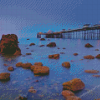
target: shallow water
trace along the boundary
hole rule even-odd
[[[0,100],[14,100],[15,98],[21,94],[26,95],[27,95],[28,99],[29,100],[47,100],[52,99],[61,100],[65,100],[65,99],[61,94],[63,88],[62,85],[63,82],[66,82],[73,79],[74,78],[79,78],[85,83],[85,87],[84,89],[80,91],[75,93],[76,96],[81,97],[82,100],[93,100],[99,98],[100,98],[100,86],[99,88],[100,82],[100,78],[93,77],[92,74],[85,73],[84,70],[88,69],[92,69],[99,70],[100,72],[100,60],[96,59],[90,60],[83,59],[83,56],[87,55],[91,55],[95,56],[100,53],[100,51],[95,51],[95,49],[100,49],[100,40],[91,40],[71,39],[46,39],[45,41],[41,41],[38,39],[34,38],[30,38],[30,40],[26,40],[26,38],[22,38],[24,39],[19,39],[19,46],[21,49],[22,55],[18,57],[9,57],[0,55],[0,65],[1,63],[0,69],[0,73],[3,72],[10,72],[6,69],[10,66],[12,66],[16,69],[13,71],[9,73],[11,73],[11,77],[10,81],[6,82],[0,82]],[[33,64],[36,62],[42,62],[44,66],[48,66],[50,69],[50,71],[49,75],[45,76],[34,76],[33,72],[27,69],[19,68],[18,68],[15,66],[17,62],[22,62],[24,63],[29,62]],[[48,56],[50,54],[54,54],[59,53],[61,55],[60,56],[60,58],[56,60],[54,59],[49,59]],[[71,68],[69,69],[62,67],[62,62],[64,62],[65,61],[69,61],[71,65]],[[57,46],[57,47],[52,48],[46,47],[46,45],[47,44],[52,41],[52,42],[56,42]],[[32,86],[37,90],[37,93],[36,94],[28,93],[28,89]],[[86,48],[83,46],[87,43],[89,43],[93,45],[95,47],[90,48]],[[33,42],[37,45],[31,46],[28,45],[31,43]],[[77,53],[79,54],[78,56],[74,56],[73,53]],[[44,47],[39,47],[39,45],[43,45],[41,44],[45,45]],[[26,55],[26,53],[32,53],[32,55]],[[8,66],[4,66],[3,64],[5,63],[9,65]],[[65,52],[65,54],[61,54],[60,53],[60,52]],[[8,61],[8,58],[11,58],[11,61]],[[37,80],[39,80],[39,82],[34,82]],[[59,47],[61,49],[56,49]],[[62,49],[65,47],[67,49]],[[33,52],[30,51],[33,50]],[[71,61],[72,59],[73,61],[73,62]],[[25,49],[28,48],[30,49]],[[84,60],[79,60],[82,59]],[[98,75],[100,74],[99,72]],[[90,92],[88,91],[91,90]]]

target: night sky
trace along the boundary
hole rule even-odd
[[[18,35],[19,39],[21,37],[36,37],[37,32],[47,32],[48,30],[57,31],[61,31],[63,28],[67,30],[68,28],[73,29],[82,27],[84,24],[88,24],[88,23],[92,25],[96,24],[100,24],[100,0],[0,0],[0,36],[1,38],[2,34],[9,34],[13,33]]]

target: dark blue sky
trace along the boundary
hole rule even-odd
[[[94,24],[99,24],[100,20],[100,0],[0,0],[0,35],[10,33],[14,33],[18,35],[20,37],[24,37],[28,36],[29,37],[34,36],[32,37],[36,36],[36,33],[41,31],[44,32],[49,31],[47,30],[59,31],[63,28],[67,29],[70,28],[77,28],[82,27],[83,24],[89,23],[93,25]]]

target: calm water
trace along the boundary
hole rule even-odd
[[[100,51],[95,51],[95,49],[100,49],[100,40],[91,40],[71,39],[47,39],[44,41],[39,41],[41,40],[34,38],[29,39],[31,40],[26,40],[26,38],[22,38],[24,39],[19,39],[19,46],[21,49],[22,55],[18,57],[9,57],[0,55],[0,73],[3,72],[10,72],[6,69],[10,66],[12,66],[16,69],[13,71],[9,73],[11,73],[11,77],[10,81],[6,82],[0,82],[0,100],[14,100],[17,96],[22,95],[27,95],[28,99],[29,100],[47,100],[51,99],[60,100],[65,100],[65,99],[61,94],[63,88],[62,85],[63,82],[66,82],[73,79],[74,78],[79,78],[85,83],[85,87],[83,90],[76,93],[75,94],[83,100],[93,100],[99,98],[100,98],[100,78],[93,77],[92,74],[85,73],[84,70],[88,69],[92,69],[99,70],[100,72],[100,60],[96,59],[90,60],[83,59],[83,56],[87,55],[91,55],[95,56],[100,53]],[[50,72],[48,76],[34,76],[33,72],[27,69],[27,70],[22,68],[18,68],[15,66],[17,62],[22,62],[24,63],[29,62],[33,64],[36,62],[42,62],[44,66],[48,66],[50,68]],[[60,56],[60,58],[56,60],[54,59],[49,59],[48,56],[50,54],[54,54],[59,53],[61,55]],[[62,62],[64,62],[65,61],[69,61],[71,65],[71,68],[69,69],[62,67]],[[56,42],[57,46],[57,47],[52,48],[46,47],[46,45],[47,44],[52,41],[52,42]],[[37,90],[37,93],[36,94],[28,93],[28,89],[32,86]],[[91,48],[86,48],[83,46],[87,43],[89,43],[93,45],[95,47]],[[28,45],[31,43],[33,42],[37,45],[31,46]],[[80,55],[76,56],[73,56],[73,53],[77,53]],[[26,53],[30,53],[30,51],[33,54],[31,55],[25,55]],[[43,45],[41,44],[45,45],[44,47],[39,47],[39,45]],[[8,66],[4,66],[3,64],[5,63],[9,65]],[[61,54],[60,53],[60,52],[65,52],[65,54]],[[11,58],[11,61],[8,61],[9,58]],[[34,82],[37,80],[39,80],[39,82]],[[61,49],[56,49],[59,47]],[[62,49],[65,47],[67,49]],[[31,50],[32,50],[34,51],[32,52]],[[73,60],[73,62],[70,61]],[[28,48],[30,49],[25,49]],[[21,56],[24,55],[26,56]],[[84,60],[79,60],[82,59]],[[100,74],[99,72],[98,75]]]

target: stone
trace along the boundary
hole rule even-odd
[[[76,96],[68,96],[67,95],[66,100],[82,100],[82,99]]]
[[[73,79],[67,82],[65,82],[61,85],[63,85],[63,89],[68,90],[75,91],[82,90],[85,86],[85,84],[80,80],[82,79],[76,78],[74,79]]]
[[[3,54],[9,54],[17,56],[17,55],[21,55],[21,51],[19,47],[18,46],[18,39],[17,35],[13,34],[9,34],[5,35],[2,35],[2,38],[0,44],[0,53]]]
[[[41,45],[38,47],[43,47],[45,45]]]
[[[8,64],[3,64],[4,66],[8,66]]]
[[[79,54],[77,53],[72,54],[75,56],[76,56]]]
[[[62,48],[65,49],[67,48]]]
[[[25,48],[28,49],[30,48]]]
[[[56,47],[56,43],[54,42],[49,42],[51,43],[47,44],[47,47]]]
[[[91,75],[94,77],[100,77],[100,75]]]
[[[40,40],[45,40],[45,38],[41,38]]]
[[[35,43],[31,43],[29,46],[35,45]]]
[[[27,97],[25,96],[19,96],[19,100],[27,100]]]
[[[70,63],[68,62],[63,62],[62,65],[63,67],[70,68]]]
[[[86,70],[83,72],[90,73],[99,73],[99,71],[97,70]]]
[[[51,59],[59,59],[60,54],[59,56],[59,54],[55,54],[47,56]]]
[[[45,66],[35,66],[33,71],[35,75],[48,75],[49,73],[49,67]]]
[[[86,55],[88,56],[84,56],[84,59],[94,59],[94,56],[90,55]]]
[[[18,62],[16,65],[16,67],[22,67],[23,62],[22,64],[22,62]]]
[[[28,92],[35,93],[38,91],[35,89],[29,89]]]
[[[98,59],[100,59],[100,54],[99,54],[95,57]]]
[[[99,49],[95,49],[95,51],[99,51]]]
[[[66,54],[64,52],[60,52],[60,54]]]
[[[75,94],[69,90],[63,90],[61,94],[66,98],[68,96],[75,96]]]
[[[90,48],[88,47],[94,47],[90,44],[89,43],[85,44],[85,48],[86,47]]]
[[[42,62],[35,62],[34,65],[36,65],[43,66]]]
[[[31,53],[26,53],[26,55],[31,55]]]
[[[31,69],[32,64],[30,63],[24,63],[23,62],[22,67],[26,69]]]
[[[33,85],[32,87],[31,85],[30,89],[34,89]]]
[[[3,81],[10,80],[10,73],[5,73],[7,72],[3,73],[0,73],[0,80]]]
[[[15,69],[11,66],[9,67],[8,68],[9,71],[13,71]]]
[[[28,38],[27,40],[29,40]]]

